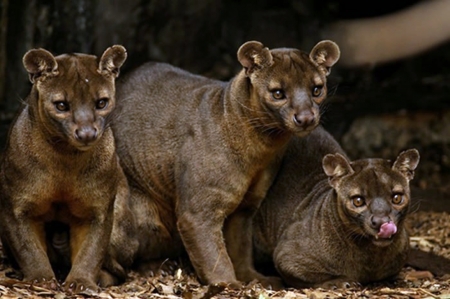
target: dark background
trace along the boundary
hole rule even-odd
[[[241,67],[236,59],[236,52],[240,45],[249,40],[259,40],[270,48],[281,47],[296,47],[308,52],[321,38],[321,30],[326,24],[339,20],[379,16],[401,10],[418,2],[411,0],[378,1],[330,0],[315,1],[310,0],[126,0],[0,0],[0,148],[3,148],[8,127],[21,101],[28,93],[30,84],[22,64],[23,53],[32,48],[42,47],[56,54],[79,52],[101,55],[106,48],[114,44],[126,46],[129,56],[122,70],[122,74],[149,60],[165,61],[196,73],[223,80],[229,80]],[[447,184],[450,173],[450,92],[450,43],[444,43],[414,56],[383,64],[356,68],[334,67],[329,78],[330,95],[324,106],[323,124],[339,140],[352,159],[375,156],[394,159],[401,150],[412,147],[420,149],[422,159],[413,184],[421,198],[432,197],[432,201],[423,204],[433,208],[437,207],[434,203],[437,198],[445,201],[449,194]],[[450,203],[438,208],[450,208]]]

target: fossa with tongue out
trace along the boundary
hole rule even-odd
[[[305,287],[347,287],[356,283],[364,284],[389,278],[397,275],[405,264],[409,250],[409,238],[404,226],[404,222],[410,201],[410,192],[409,183],[419,162],[418,150],[412,149],[400,153],[395,161],[380,159],[366,159],[350,161],[334,138],[320,127],[304,139],[297,138],[289,144],[276,180],[271,187],[254,220],[254,234],[255,256],[257,262],[273,261],[275,267],[287,285],[300,288]]]

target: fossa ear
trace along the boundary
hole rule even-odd
[[[408,181],[412,180],[414,176],[414,171],[418,165],[420,158],[419,152],[415,149],[410,149],[400,153],[393,165],[392,169],[397,171],[401,173]]]
[[[114,45],[114,46],[107,48],[102,55],[99,62],[98,72],[105,76],[112,76],[116,79],[119,75],[120,68],[123,64],[127,58],[127,54],[126,50],[123,46],[119,45]]]
[[[330,185],[333,187],[336,187],[339,181],[343,176],[353,173],[354,171],[349,162],[343,155],[337,153],[335,154],[328,154],[322,159],[322,164],[324,171],[329,178]]]
[[[33,49],[26,52],[23,58],[23,64],[29,75],[30,81],[34,84],[37,80],[42,81],[48,77],[52,77],[58,75],[58,65],[54,56],[48,51],[44,49],[40,48],[38,49]]]
[[[338,46],[335,42],[328,40],[323,40],[315,45],[311,51],[309,56],[312,61],[315,62],[324,73],[325,75],[329,75],[331,71],[331,67],[339,60],[340,56],[340,50]]]
[[[273,58],[268,48],[261,43],[257,41],[250,41],[245,43],[239,48],[237,53],[237,57],[242,66],[245,68],[246,74],[248,76],[256,70],[259,69],[270,66],[273,62]]]

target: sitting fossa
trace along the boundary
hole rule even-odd
[[[121,191],[126,198],[127,183],[116,156],[112,130],[109,126],[111,114],[115,106],[115,80],[126,57],[125,47],[117,45],[107,49],[100,58],[84,54],[66,54],[55,57],[45,49],[32,49],[23,56],[23,63],[33,84],[32,89],[21,110],[11,127],[7,144],[0,166],[0,234],[3,246],[14,264],[20,268],[25,280],[56,288],[55,274],[51,265],[59,246],[54,247],[54,236],[61,234],[69,239],[64,253],[71,266],[63,287],[69,291],[78,292],[97,289],[98,276],[109,241],[113,223],[113,206],[116,195]]]
[[[223,282],[234,286],[257,279],[264,284],[275,286],[280,281],[264,277],[253,269],[251,228],[252,218],[272,181],[277,167],[275,157],[282,152],[292,136],[306,136],[318,125],[320,115],[319,106],[326,96],[326,77],[340,55],[338,46],[330,41],[319,42],[309,54],[293,49],[267,49],[260,42],[250,41],[240,46],[237,56],[243,68],[230,82],[223,82],[195,75],[166,64],[148,63],[132,72],[117,86],[120,114],[113,126],[119,156],[130,185],[130,204],[137,228],[117,222],[113,231],[111,258],[106,267],[113,276],[119,276],[132,260],[136,263],[177,256],[183,245],[201,281],[207,284]],[[138,240],[137,250],[129,245]],[[121,209],[115,214],[120,217]]]
[[[259,261],[272,260],[277,270],[287,284],[296,288],[343,286],[354,283],[366,283],[385,279],[397,275],[405,264],[409,249],[409,240],[404,224],[410,201],[410,192],[409,183],[419,162],[419,152],[413,149],[402,152],[393,163],[382,159],[365,159],[350,162],[336,141],[320,126],[308,136],[302,139],[297,138],[292,141],[287,149],[278,175],[254,219],[254,243]]]

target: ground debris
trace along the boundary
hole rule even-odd
[[[176,299],[226,299],[230,298],[245,299],[308,299],[342,298],[361,299],[371,298],[417,299],[421,298],[434,299],[450,299],[450,273],[439,277],[435,277],[427,271],[419,271],[406,266],[395,280],[347,289],[326,290],[318,288],[302,289],[288,288],[284,290],[276,291],[263,288],[259,283],[253,282],[240,289],[231,289],[224,285],[203,286],[199,283],[191,268],[182,262],[171,272],[158,273],[149,276],[145,276],[132,272],[124,284],[107,288],[98,293],[91,295],[73,295],[51,290],[15,279],[7,277],[14,271],[5,263],[5,257],[0,255],[0,298],[11,299],[29,298],[34,299],[83,299],[87,298],[102,299],[149,299],[153,298]],[[411,246],[417,248],[450,258],[450,214],[443,212],[425,212],[421,211],[411,214],[406,223],[411,236]]]

